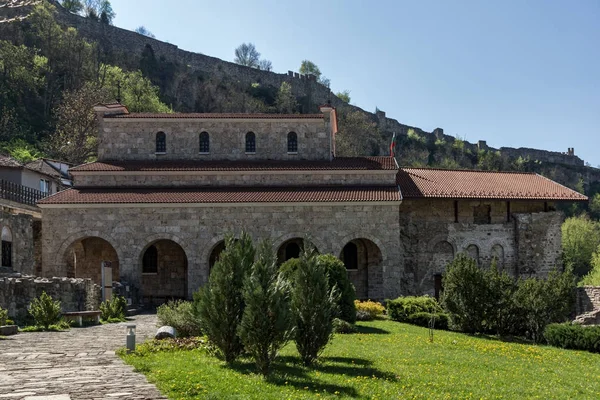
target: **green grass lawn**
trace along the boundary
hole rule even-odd
[[[336,398],[379,399],[518,399],[528,398],[549,399],[600,399],[600,355],[533,345],[512,343],[436,330],[433,343],[429,342],[427,329],[390,321],[358,323],[360,333],[348,335],[336,335],[323,354],[320,362],[313,370],[302,367],[293,342],[283,350],[271,376],[267,380],[256,374],[252,360],[243,359],[229,367],[202,349],[129,355],[122,357],[145,375],[170,399],[293,399]]]

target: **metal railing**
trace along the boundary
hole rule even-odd
[[[4,180],[0,179],[0,198],[24,204],[35,206],[37,201],[49,195],[49,194],[32,188]]]

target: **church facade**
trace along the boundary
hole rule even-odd
[[[321,253],[332,253],[344,261],[359,298],[383,299],[412,294],[438,294],[444,267],[458,252],[467,252],[485,268],[495,259],[497,266],[515,275],[545,274],[560,262],[560,212],[553,211],[556,201],[586,201],[585,196],[535,174],[400,168],[393,157],[335,157],[336,109],[323,105],[317,115],[249,114],[132,114],[120,103],[95,106],[99,121],[98,161],[73,168],[74,187],[39,201],[43,216],[42,275],[88,277],[100,284],[102,261],[112,262],[114,280],[126,282],[140,292],[144,302],[161,302],[171,298],[190,298],[193,292],[206,283],[212,266],[223,249],[223,238],[229,233],[249,232],[255,239],[270,238],[281,262],[298,255],[304,243],[309,242]]]

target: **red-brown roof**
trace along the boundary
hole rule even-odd
[[[322,119],[324,118],[323,114],[276,114],[254,113],[131,113],[127,114],[106,115],[103,117],[107,119],[120,118],[118,119],[124,118],[129,119],[134,118],[138,119],[142,118],[163,119],[235,119]]]
[[[142,204],[155,203],[277,203],[304,202],[342,202],[399,201],[401,197],[396,186],[388,187],[284,187],[246,188],[242,187],[222,188],[189,189],[70,189],[63,191],[39,201],[39,205],[60,204],[109,204],[138,203]]]
[[[331,161],[285,160],[241,161],[117,161],[95,162],[78,166],[70,169],[70,172],[114,172],[137,171],[243,171],[296,170],[396,170],[397,166],[393,157],[342,157],[336,158]]]
[[[462,170],[450,170],[419,168],[401,168],[397,174],[397,181],[403,198],[439,198],[472,199],[564,200],[573,201],[588,201],[587,197],[540,175],[533,173],[504,172]]]

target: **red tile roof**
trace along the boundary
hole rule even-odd
[[[124,118],[129,119],[133,118],[138,119],[142,118],[163,119],[237,119],[322,119],[324,118],[323,114],[282,114],[248,113],[131,113],[125,114],[105,115],[104,118],[109,119],[117,118],[121,119]]]
[[[39,201],[39,205],[58,204],[107,204],[138,203],[142,204],[155,203],[277,203],[304,202],[342,202],[399,201],[401,197],[396,186],[388,187],[303,187],[228,188],[184,189],[71,189],[63,191]]]
[[[397,166],[393,157],[340,157],[330,161],[286,160],[242,161],[117,161],[95,162],[78,166],[70,169],[70,172],[113,172],[136,171],[253,171],[286,170],[296,171],[307,170],[396,170]]]
[[[499,199],[588,201],[587,197],[540,175],[533,173],[503,172],[463,170],[449,170],[418,168],[402,168],[398,171],[397,179],[403,198],[443,198],[466,199]]]
[[[0,154],[0,167],[21,168],[23,165],[15,159],[8,155]]]

